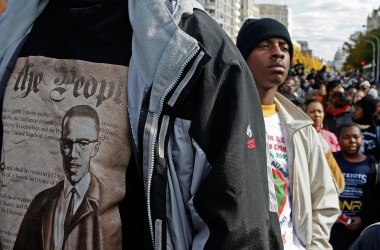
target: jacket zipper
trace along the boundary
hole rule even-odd
[[[200,50],[200,49],[199,45],[197,47],[193,54],[190,55],[187,59],[183,65],[177,78],[174,82],[166,91],[160,101],[159,108],[158,112],[155,118],[154,118],[152,127],[155,128],[153,132],[152,139],[152,144],[150,153],[151,157],[150,165],[149,168],[151,171],[149,172],[147,190],[147,206],[148,220],[153,246],[154,247],[155,245],[152,214],[151,209],[151,184],[153,175],[154,165],[154,151],[157,137],[158,123],[163,108],[164,102],[169,92],[174,89],[175,86],[177,86],[178,82],[182,75],[184,70],[187,65],[197,54]]]

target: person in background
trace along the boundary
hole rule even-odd
[[[372,80],[370,83],[371,86],[367,94],[367,95],[371,95],[373,98],[378,99],[380,95],[379,91],[379,87],[378,82],[380,81]]]
[[[349,250],[376,250],[380,249],[380,222],[378,222],[370,225],[363,230],[360,235],[350,247]]]
[[[339,80],[333,80],[326,83],[326,94],[322,102],[324,105],[325,109],[328,108],[332,108],[332,95],[336,92],[346,93],[345,92],[345,90],[341,81]]]
[[[245,59],[254,78],[259,94],[264,115],[268,154],[268,182],[274,184],[269,187],[270,193],[271,208],[278,213],[284,245],[284,249],[331,249],[329,242],[329,232],[339,213],[338,194],[317,133],[312,126],[312,122],[308,116],[285,97],[278,93],[277,89],[285,80],[288,74],[293,54],[293,45],[288,31],[284,25],[274,19],[263,18],[261,19],[247,19],[238,34],[237,41],[237,46]]]
[[[329,97],[328,105],[325,110],[325,117],[323,125],[324,129],[325,129],[337,135],[338,128],[341,124],[346,123],[351,121],[351,116],[353,109],[351,106],[351,101],[344,92],[340,91],[332,92],[330,99]]]
[[[377,89],[373,88],[370,88],[367,93],[367,96],[369,96],[375,99],[379,98],[378,97],[378,93]]]
[[[320,83],[318,88],[314,88],[314,86],[305,97],[306,100],[311,98],[320,100],[325,107],[324,102],[325,102],[327,98],[325,98],[326,94],[327,94],[326,89],[326,85],[323,81],[322,83]]]
[[[297,87],[293,77],[288,77],[285,81],[279,88],[279,93],[280,93],[288,99],[291,100],[297,98],[298,96],[295,92]]]
[[[291,102],[301,110],[304,111],[305,109],[304,99],[300,98],[294,98],[290,100]]]
[[[341,215],[331,230],[330,242],[335,250],[347,250],[366,226],[379,221],[379,216],[380,201],[378,163],[367,156],[359,152],[362,142],[362,136],[360,128],[352,122],[343,124],[339,127],[338,134],[338,140],[342,151],[333,153],[335,158],[338,163],[345,178],[345,187],[339,198],[340,202]]]
[[[350,98],[352,103],[353,103],[353,99],[355,95],[358,90],[357,91],[356,87],[352,86],[350,86],[346,89],[346,93],[349,98]]]
[[[356,76],[356,77],[353,82],[355,87],[357,87],[359,89],[360,84],[364,81],[365,81],[364,77],[361,75],[357,73]]]
[[[326,158],[338,189],[339,193],[343,192],[344,186],[344,178],[338,165],[332,153],[340,150],[339,143],[338,145],[337,139],[334,134],[326,130],[322,129],[322,126],[324,118],[324,110],[322,104],[319,100],[315,99],[308,99],[305,104],[306,108],[305,107],[305,112],[314,122],[313,126],[316,130],[318,132],[319,138],[323,147]],[[332,151],[332,147],[334,147],[334,151]]]
[[[366,96],[366,93],[362,90],[359,89],[355,94],[352,100],[352,104],[354,104],[365,96]]]
[[[297,73],[297,76],[304,76],[304,73],[305,67],[303,63],[302,64],[298,58],[296,61],[296,65],[295,63],[294,67]]]
[[[294,95],[296,95],[297,98],[301,98],[304,99],[306,93],[305,92],[303,88],[303,86],[305,82],[305,81],[304,77],[297,76],[293,76],[294,81],[296,86],[296,89]]]
[[[367,95],[369,88],[370,90],[371,86],[368,80],[366,80],[362,81],[359,85],[359,89],[366,93]]]
[[[372,155],[379,163],[380,159],[380,125],[376,124],[376,109],[377,101],[369,96],[364,96],[363,98],[354,104],[354,110],[352,114],[352,120],[358,125],[361,130],[362,134],[362,144],[360,152],[366,155]]]
[[[315,98],[311,98],[306,100],[305,104],[308,106],[313,106],[313,111],[314,109],[315,113],[313,113],[313,117],[310,116],[312,114],[306,113],[313,119],[314,123],[314,126],[316,129],[319,134],[320,132],[323,137],[328,143],[330,147],[332,152],[335,152],[340,150],[340,148],[336,135],[329,131],[323,128],[323,123],[325,115],[322,102],[319,99]],[[312,118],[315,117],[315,120]],[[311,110],[308,111],[311,112]]]
[[[380,99],[376,99],[376,108],[375,123],[378,125],[380,125]]]
[[[328,80],[327,74],[328,74],[327,70],[327,66],[325,65],[323,65],[322,68],[317,71],[316,76],[316,81],[320,83],[321,82],[327,82]]]
[[[313,79],[309,80],[311,81],[306,80],[301,87],[303,91],[304,95],[303,97],[306,98],[306,96],[310,95],[310,93],[312,93],[315,89],[313,87],[315,84],[315,80]]]
[[[311,81],[309,80],[313,79],[315,80],[317,76],[316,73],[315,68],[311,68],[311,70],[309,74],[307,74],[306,79],[306,80]]]
[[[378,83],[377,85],[378,81],[374,80],[373,79],[370,83],[371,88],[377,89],[378,87]]]
[[[319,100],[315,99],[308,99],[305,104],[306,108],[305,107],[305,112],[314,122],[313,126],[318,133],[319,137],[321,141],[324,152],[332,174],[333,174],[335,182],[337,186],[339,193],[343,192],[344,186],[344,178],[336,161],[332,153],[340,150],[340,148],[336,136],[332,133],[322,128],[323,120],[325,115],[322,104]],[[332,151],[332,146],[334,147],[334,151]]]
[[[331,98],[333,93],[338,92],[345,93],[345,88],[344,90],[343,83],[340,81],[342,80],[334,80],[327,82],[327,84],[326,89],[329,99]]]

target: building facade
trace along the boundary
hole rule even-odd
[[[226,33],[230,36],[233,41],[236,41],[236,38],[242,24],[248,18],[261,18],[266,17],[275,19],[285,25],[288,29],[291,36],[292,36],[292,14],[291,10],[287,5],[265,4],[256,4],[254,0],[198,0],[204,7],[209,14],[219,23]]]
[[[339,47],[335,54],[332,64],[333,68],[338,71],[342,69],[343,65],[346,60],[346,55],[344,51]]]
[[[200,0],[199,2],[203,5],[206,10],[220,25],[229,36],[235,41],[241,25],[241,1],[231,0]]]
[[[369,32],[376,29],[380,29],[380,6],[377,10],[373,10],[371,14],[367,17],[367,31]]]
[[[296,42],[300,45],[300,50],[303,55],[310,55],[308,56],[312,57],[312,50],[309,48],[308,43],[309,42],[305,41],[300,40]]]
[[[268,4],[258,4],[261,19],[262,18],[271,18],[276,20],[280,22],[287,27],[288,31],[292,37],[293,24],[292,23],[292,12],[290,8],[286,5]]]
[[[241,23],[244,23],[245,20],[249,18],[253,18],[256,19],[260,18],[260,11],[258,5],[255,4],[255,0],[241,0]]]

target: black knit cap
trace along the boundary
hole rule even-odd
[[[269,18],[263,18],[259,19],[247,19],[243,24],[241,28],[237,37],[237,46],[244,58],[246,60],[253,49],[262,41],[272,38],[281,38],[285,40],[289,46],[289,50],[290,58],[292,61],[293,53],[293,45],[291,40],[290,35],[287,29],[284,25],[277,21],[273,19]]]

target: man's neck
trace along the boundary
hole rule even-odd
[[[270,89],[271,90],[258,89],[260,100],[262,105],[271,105],[275,103],[275,92],[277,91]]]

